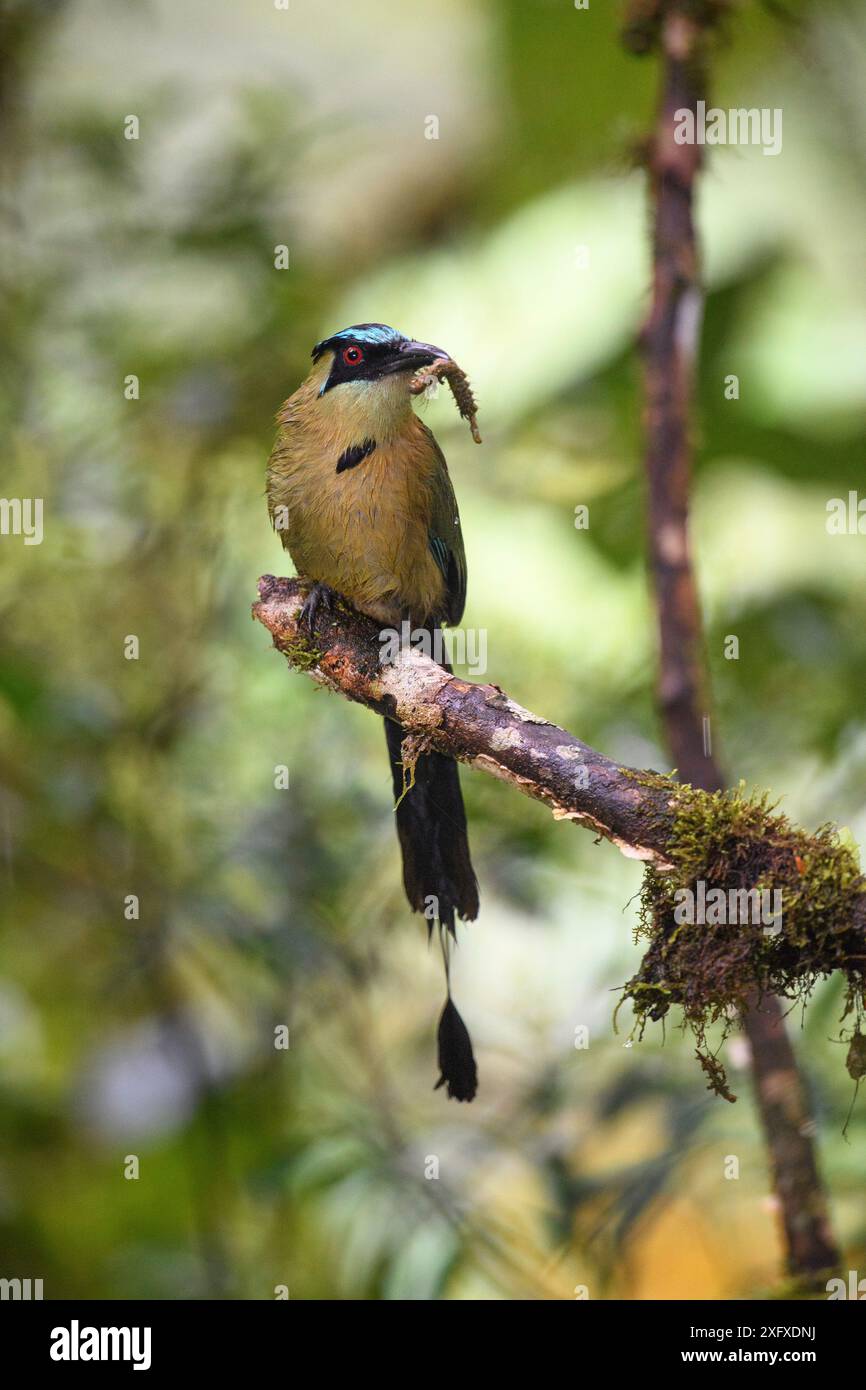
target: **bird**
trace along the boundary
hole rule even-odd
[[[269,516],[301,579],[310,584],[299,619],[311,631],[321,604],[332,610],[338,597],[392,632],[425,632],[432,642],[443,626],[460,623],[466,600],[467,568],[457,503],[444,455],[431,431],[413,410],[410,383],[419,370],[451,359],[443,350],[380,323],[358,323],[315,343],[310,373],[277,413],[277,438],[266,469]],[[434,750],[420,754],[412,771],[402,763],[403,727],[388,717],[384,721],[406,895],[412,910],[426,915],[429,938],[437,927],[445,967],[446,999],[437,1030],[439,1075],[435,1090],[444,1085],[448,1098],[471,1102],[477,1091],[477,1070],[470,1035],[451,997],[450,946],[456,939],[455,919],[474,921],[479,911],[478,885],[471,859],[457,762]]]

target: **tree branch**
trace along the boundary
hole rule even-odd
[[[413,647],[403,649],[392,665],[380,663],[381,642],[376,624],[347,607],[339,609],[338,620],[319,609],[312,637],[297,625],[305,590],[298,581],[264,576],[259,582],[260,599],[252,608],[253,616],[272,633],[274,644],[295,668],[306,672],[312,679],[385,716],[397,719],[412,737],[414,752],[430,747],[502,780],[549,807],[555,818],[574,820],[614,843],[627,856],[670,868],[664,848],[672,832],[674,816],[670,793],[676,785],[661,777],[658,786],[641,785],[642,773],[621,767],[571,734],[522,708],[497,686],[470,682],[455,676]]]
[[[671,756],[683,780],[712,792],[724,786],[721,772],[705,745],[702,714],[708,709],[708,687],[700,607],[691,559],[688,523],[691,460],[690,406],[703,303],[693,211],[693,192],[703,146],[675,142],[675,112],[695,109],[706,88],[703,60],[705,37],[701,24],[682,4],[661,0],[663,75],[657,122],[649,154],[650,198],[653,221],[653,286],[651,306],[641,337],[644,372],[649,563],[656,594],[660,641],[658,699]]]
[[[452,674],[414,647],[404,648],[392,663],[382,662],[380,630],[374,622],[342,604],[331,614],[320,605],[311,634],[298,622],[306,590],[302,581],[266,575],[259,580],[259,597],[251,613],[272,635],[274,645],[294,668],[333,691],[403,725],[413,755],[430,747],[503,781],[546,805],[558,820],[570,820],[613,842],[626,857],[639,859],[672,876],[682,860],[682,824],[688,819],[690,836],[696,820],[706,817],[708,842],[718,831],[718,812],[724,800],[653,771],[632,769],[615,762],[567,731],[524,709],[496,685],[470,682]],[[785,825],[785,847],[795,846],[799,857],[822,858],[827,840],[796,829],[755,802],[740,804],[754,813],[749,843],[754,881],[773,880],[778,864],[778,825]],[[836,922],[834,940],[839,949],[828,970],[866,959],[866,884],[847,894],[851,907],[844,922]]]

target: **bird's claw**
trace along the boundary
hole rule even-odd
[[[302,606],[299,617],[299,625],[305,626],[308,632],[312,636],[317,615],[321,606],[327,613],[332,612],[335,595],[334,590],[322,583],[315,582],[310,590]]]

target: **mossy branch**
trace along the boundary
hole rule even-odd
[[[563,729],[522,708],[497,686],[467,681],[453,675],[414,648],[404,649],[393,663],[382,663],[380,634],[375,623],[342,605],[336,613],[319,612],[311,635],[298,625],[305,590],[299,581],[264,576],[253,612],[292,666],[344,696],[402,724],[411,738],[507,782],[548,806],[556,818],[575,821],[647,865],[638,934],[649,942],[640,969],[623,991],[635,1010],[637,1031],[679,1004],[706,1058],[705,1029],[716,1019],[732,1019],[750,995],[773,992],[790,999],[806,996],[820,977],[841,970],[848,981],[846,1012],[854,1015],[856,1039],[862,1014],[866,945],[866,888],[854,848],[830,825],[810,834],[792,824],[764,795],[702,791],[658,773],[620,766]],[[744,894],[779,893],[781,909],[769,928]],[[680,921],[689,892],[706,905],[703,921]],[[730,920],[730,902],[746,905],[746,920]],[[861,1056],[856,1040],[848,1060]]]

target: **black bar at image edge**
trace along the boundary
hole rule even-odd
[[[270,1361],[290,1373],[292,1362],[311,1353],[332,1365],[342,1352],[357,1373],[376,1343],[358,1340],[359,1332],[375,1338],[386,1325],[402,1335],[412,1335],[403,1307],[399,1324],[390,1322],[389,1303],[270,1301],[266,1302],[22,1301],[0,1302],[0,1326],[6,1358],[25,1371],[49,1372],[51,1376],[96,1375],[107,1368],[115,1374],[159,1375],[187,1370],[224,1374],[265,1368]],[[502,1326],[493,1308],[480,1314],[487,1324],[486,1360],[505,1353],[524,1318],[546,1338],[563,1334],[581,1366],[589,1356],[614,1371],[664,1372],[672,1368],[762,1366],[772,1371],[800,1365],[825,1374],[861,1355],[864,1324],[860,1315],[840,1300],[709,1302],[633,1302],[575,1300],[571,1306],[529,1311],[526,1304]],[[461,1339],[471,1330],[473,1342],[482,1334],[477,1303],[469,1310],[450,1302],[447,1313],[452,1334]],[[422,1336],[442,1335],[441,1311],[430,1324],[420,1309],[417,1329]],[[339,1335],[347,1317],[352,1320],[346,1341]]]

